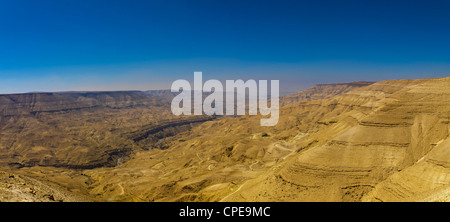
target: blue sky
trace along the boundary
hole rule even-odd
[[[157,89],[168,88],[173,81],[181,78],[192,80],[194,71],[203,71],[203,79],[279,79],[283,91],[295,91],[317,83],[357,81],[375,81],[387,79],[450,77],[450,1],[352,1],[348,0],[330,1],[205,1],[157,0],[153,1],[45,0],[40,1],[20,0],[0,0],[0,93],[12,93],[36,91]]]

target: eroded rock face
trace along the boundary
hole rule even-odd
[[[279,170],[257,178],[253,182],[258,181],[257,186],[244,186],[241,190],[243,197],[245,193],[253,200],[318,201],[394,201],[417,198],[427,192],[433,193],[432,189],[447,187],[449,171],[444,168],[450,156],[446,155],[450,148],[446,142],[449,135],[450,101],[450,78],[429,80],[405,80],[380,82],[331,98],[336,101],[336,108],[348,105],[348,110],[331,119],[333,124],[310,134],[318,141],[317,145],[297,154],[288,161],[281,164]],[[232,200],[243,200],[236,194]],[[435,198],[434,194],[427,194],[426,198]],[[447,193],[438,196],[442,199]],[[269,190],[277,190],[270,194]]]

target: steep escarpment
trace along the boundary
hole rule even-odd
[[[122,92],[72,92],[50,93],[30,93],[18,94],[0,95],[0,112],[3,117],[29,115],[35,115],[41,113],[50,113],[90,109],[103,107],[116,108],[121,108],[148,105],[155,101],[150,100],[146,95],[138,91],[124,91]],[[167,103],[164,97],[156,97],[160,103]]]

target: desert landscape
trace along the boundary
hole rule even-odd
[[[375,1],[333,0],[308,1],[302,0],[164,0],[88,0],[66,1],[0,0],[0,201],[5,215],[65,219],[79,216],[81,220],[92,219],[93,213],[104,221],[106,216],[152,220],[162,218],[167,221],[183,219],[277,219],[284,216],[298,220],[318,219],[329,215],[333,221],[377,216],[384,219],[396,216],[425,214],[421,203],[406,207],[403,214],[395,202],[443,202],[450,201],[450,0],[379,0]],[[431,206],[434,211],[446,212],[447,208]],[[427,220],[437,213],[426,213]],[[336,208],[336,214],[325,208]]]
[[[276,202],[329,201],[333,202],[450,201],[450,78],[389,80],[376,82],[355,82],[316,85],[293,94],[280,97],[280,119],[275,127],[259,126],[260,116],[174,116],[170,110],[170,103],[175,94],[167,90],[139,91],[30,93],[0,95],[0,202],[51,202],[55,201],[72,202],[84,201],[103,202],[164,202],[187,201],[218,202],[236,201],[241,202]]]

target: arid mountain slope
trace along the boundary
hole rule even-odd
[[[0,202],[55,202],[66,201],[75,202],[82,202],[93,201],[88,197],[74,194],[67,191],[65,189],[49,183],[48,182],[44,183],[35,179],[21,175],[14,174],[0,171]]]
[[[439,142],[448,137],[449,95],[450,78],[428,80],[405,80],[385,81],[354,89],[334,97],[282,107],[278,125],[274,127],[259,127],[260,116],[248,116],[237,118],[226,118],[201,124],[190,131],[173,137],[169,145],[169,149],[138,152],[126,163],[113,169],[92,169],[84,172],[95,181],[92,185],[92,194],[119,201],[141,201],[145,200],[160,201],[338,201],[385,200],[398,200],[388,198],[390,189],[384,189],[382,185],[399,174],[412,167],[425,155],[435,148]],[[375,196],[384,192],[382,197]]]
[[[72,122],[65,122],[65,126],[94,123],[108,121],[106,129],[89,125],[85,128],[76,127],[64,132],[86,133],[87,129],[101,141],[108,141],[111,147],[130,147],[132,151],[123,159],[117,158],[112,162],[121,164],[94,166],[89,169],[69,169],[63,165],[36,164],[32,167],[22,167],[12,171],[20,175],[24,175],[64,187],[72,192],[87,195],[99,201],[364,201],[441,200],[450,201],[448,162],[450,110],[450,78],[415,80],[393,80],[374,83],[361,83],[351,86],[340,84],[313,87],[303,92],[291,95],[280,111],[280,121],[275,127],[262,127],[258,124],[262,116],[225,117],[193,125],[166,135],[155,136],[155,131],[164,121],[152,125],[155,113],[148,110],[135,108],[102,109],[107,119],[84,119],[74,124],[77,114],[72,116]],[[23,148],[24,152],[16,158],[21,159],[31,151]],[[80,161],[91,161],[80,154],[76,159]],[[91,147],[97,147],[87,143],[87,149],[98,155]],[[74,154],[69,152],[66,158],[73,158]],[[84,135],[76,134],[81,142]],[[37,141],[47,141],[44,137]],[[40,149],[33,148],[38,154]],[[62,157],[60,161],[68,161]]]
[[[146,92],[130,91],[128,92],[76,92],[54,93],[39,93],[0,95],[0,156],[2,165],[17,166],[53,166],[71,168],[91,168],[105,166],[113,166],[120,162],[136,149],[146,148],[161,138],[187,129],[184,125],[201,121],[203,117],[185,118],[172,115],[170,108],[170,103],[173,96],[169,91],[150,91]],[[147,134],[151,131],[152,135]]]
[[[294,156],[284,163],[280,164],[278,170],[260,176],[244,185],[239,192],[234,193],[228,200],[243,200],[244,196],[247,200],[270,201],[279,200],[292,201],[398,201],[407,198],[415,198],[438,187],[446,186],[448,172],[441,168],[447,163],[444,155],[431,155],[435,153],[444,154],[450,148],[447,143],[443,143],[449,136],[450,86],[450,78],[443,79],[409,81],[405,80],[379,82],[367,87],[357,89],[333,98],[340,106],[351,100],[352,110],[337,117],[331,126],[311,134],[319,142],[314,146]],[[321,143],[330,132],[342,131]],[[432,194],[425,197],[436,197]]]
[[[405,158],[405,168],[401,171],[391,175],[385,180],[374,187],[376,188],[362,199],[368,201],[450,201],[449,189],[450,179],[450,140],[449,136],[450,128],[450,78],[431,80],[420,84],[407,90],[409,102],[414,110],[414,115],[411,116],[410,124],[411,136],[410,145],[406,151]]]
[[[345,83],[323,84],[319,84],[311,87],[305,90],[302,90],[296,93],[283,96],[280,99],[280,106],[291,105],[299,104],[300,103],[309,101],[329,98],[349,91],[353,89],[373,84],[375,82],[364,82],[360,81],[358,82]]]

